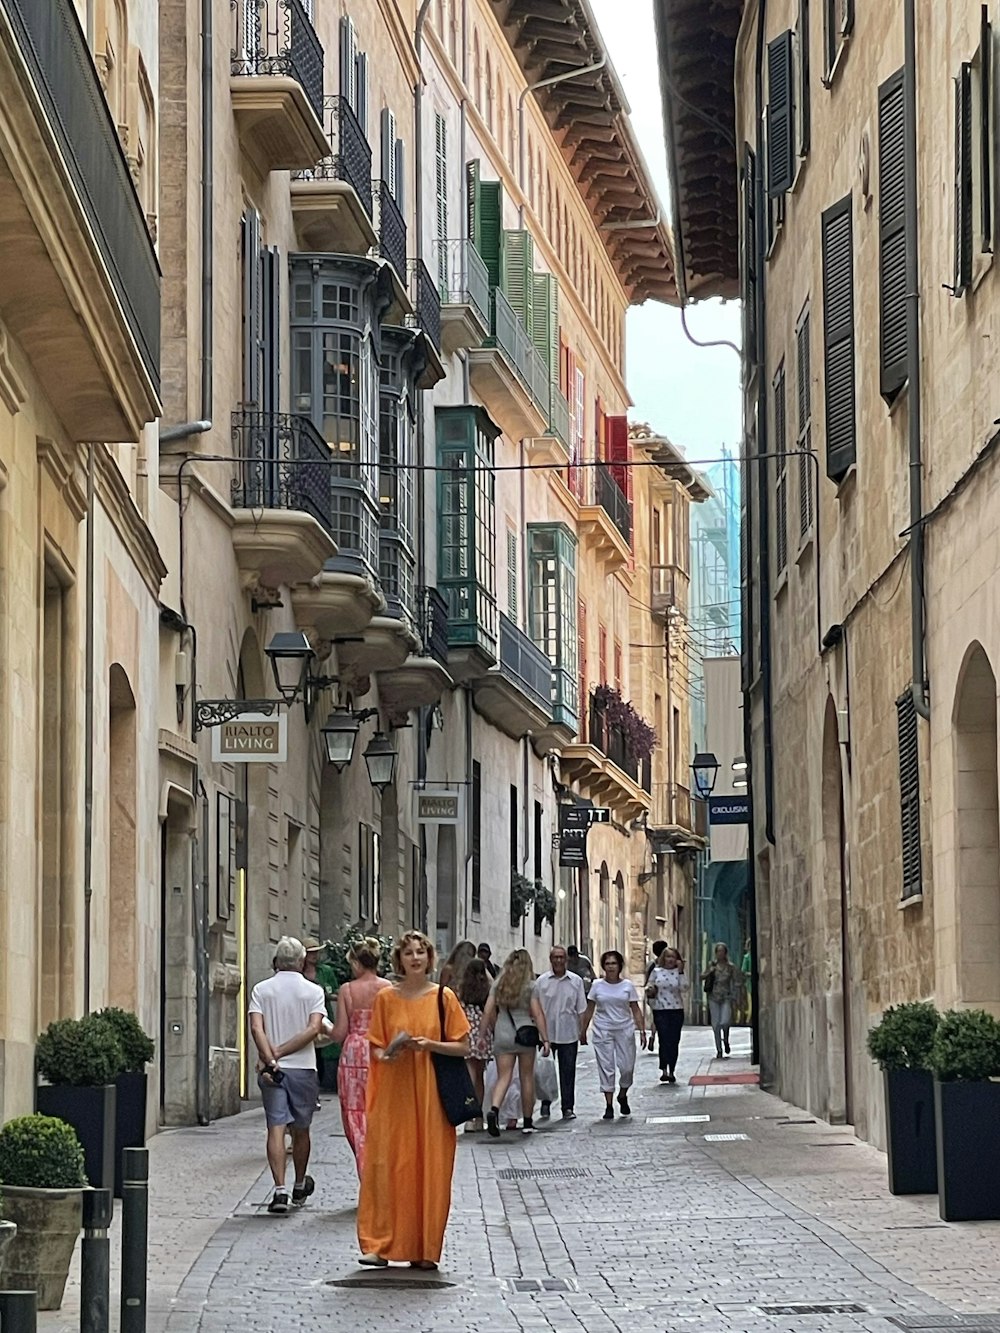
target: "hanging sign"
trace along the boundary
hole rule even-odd
[[[591,820],[592,809],[588,806],[560,804],[558,808],[559,814],[559,867],[582,868],[587,867],[586,842]]]
[[[461,806],[461,789],[438,789],[433,791],[419,790],[415,791],[415,819],[418,824],[456,825],[460,822]]]
[[[287,714],[282,713],[271,716],[265,714],[248,712],[212,726],[212,760],[217,763],[272,763],[285,762],[287,758]]]
[[[709,824],[714,825],[724,825],[745,824],[749,822],[749,795],[736,795],[732,796],[709,796]]]

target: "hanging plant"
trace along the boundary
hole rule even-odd
[[[609,724],[619,729],[624,736],[629,753],[635,761],[642,762],[650,758],[657,743],[657,737],[654,729],[622,695],[616,687],[606,684],[596,686],[593,695],[593,701],[596,708],[605,715]]]
[[[511,886],[510,907],[512,924],[517,924],[525,917],[536,899],[536,883],[516,871],[512,873]]]
[[[539,917],[550,924],[554,924],[557,902],[554,893],[539,879],[534,885],[534,905]]]

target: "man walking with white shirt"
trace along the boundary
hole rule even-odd
[[[313,1178],[306,1173],[311,1149],[310,1128],[318,1097],[318,1079],[314,1043],[327,1012],[323,988],[302,976],[307,953],[300,940],[285,935],[279,940],[274,958],[275,974],[253,988],[249,1009],[251,1032],[260,1057],[258,1084],[261,1090],[267,1127],[267,1159],[274,1181],[274,1194],[267,1211],[276,1214],[288,1213],[290,1201],[285,1179],[286,1169],[285,1130],[290,1127],[295,1178],[290,1203],[301,1205],[315,1189]]]
[[[550,952],[550,970],[541,975],[536,982],[536,993],[544,1013],[551,1049],[557,1058],[562,1115],[565,1120],[574,1119],[576,1065],[583,1017],[587,1007],[585,988],[581,977],[568,969],[568,955],[565,947],[554,945]],[[539,1118],[547,1119],[550,1113],[550,1104],[543,1101]]]

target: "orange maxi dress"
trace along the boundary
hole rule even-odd
[[[367,1090],[367,1131],[358,1207],[358,1235],[362,1253],[374,1253],[387,1260],[410,1262],[439,1262],[450,1206],[457,1132],[447,1119],[440,1103],[432,1060],[427,1053],[407,1049],[393,1062],[372,1061]],[[368,1033],[371,1043],[384,1048],[397,1032],[441,1040],[436,985],[426,996],[407,1000],[394,988],[381,990],[376,997]],[[469,1031],[469,1023],[455,994],[444,989],[445,1040],[459,1042]]]

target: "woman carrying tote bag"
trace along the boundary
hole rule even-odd
[[[522,1133],[534,1133],[533,1112],[535,1097],[534,1065],[539,1045],[547,1056],[550,1050],[544,1013],[536,993],[531,955],[525,949],[516,949],[509,955],[491,990],[482,1019],[482,1030],[494,1032],[494,1055],[497,1067],[497,1080],[491,1105],[486,1116],[487,1130],[491,1137],[500,1137],[499,1108],[504,1100],[517,1063],[521,1085]]]

